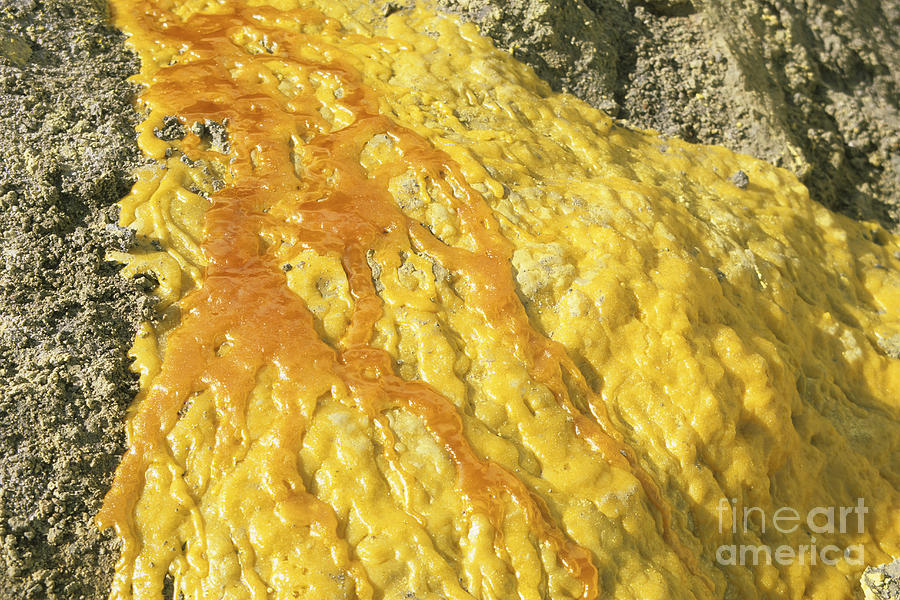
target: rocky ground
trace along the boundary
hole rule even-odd
[[[862,586],[865,593],[865,600],[900,600],[900,559],[888,564],[873,568],[867,568],[861,580]]]
[[[104,0],[0,0],[0,424],[0,598],[104,598],[115,554],[110,534],[99,534],[91,522],[123,448],[122,419],[136,386],[126,358],[137,323],[152,313],[151,301],[138,284],[117,276],[118,267],[104,258],[109,249],[125,249],[133,242],[127,231],[116,228],[115,202],[127,191],[138,157],[132,129],[137,117],[130,105],[134,92],[124,79],[138,67],[119,34],[109,28]],[[815,199],[852,216],[874,219],[895,228],[900,214],[900,0],[530,0],[438,0],[447,8],[479,24],[483,32],[531,66],[556,88],[574,93],[631,125],[698,142],[722,144],[790,168],[803,178]],[[384,2],[385,10],[401,10],[412,1]]]
[[[810,189],[813,198],[834,209],[854,217],[877,220],[893,229],[900,219],[900,0],[847,0],[439,0],[446,7],[474,21],[503,48],[530,65],[557,89],[568,91],[609,112],[631,126],[649,128],[694,142],[724,145],[794,171]]]
[[[101,536],[92,521],[124,446],[123,416],[135,390],[135,379],[129,372],[127,354],[137,321],[151,314],[147,297],[131,282],[116,275],[118,267],[105,259],[106,250],[128,248],[130,233],[117,227],[116,201],[131,187],[130,172],[138,157],[133,131],[136,115],[130,107],[134,91],[124,79],[137,68],[136,60],[123,50],[122,37],[107,26],[103,1],[1,0],[0,5],[0,257],[0,559],[0,599],[104,598],[116,556],[109,532]]]

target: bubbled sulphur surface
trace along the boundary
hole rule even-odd
[[[139,143],[152,162],[122,205],[122,220],[146,242],[125,259],[127,273],[152,275],[159,283],[160,320],[141,330],[133,348],[142,384],[127,425],[129,447],[98,518],[123,540],[111,596],[136,599],[351,598],[850,598],[863,567],[900,554],[900,249],[897,238],[874,226],[850,222],[811,202],[804,187],[785,171],[720,148],[694,146],[616,127],[607,116],[570,97],[554,94],[527,69],[452,18],[420,7],[386,12],[370,2],[113,1],[115,18],[142,59]],[[792,560],[727,560],[729,545],[794,549],[830,547],[824,562],[816,551]],[[771,519],[781,508],[805,517],[819,506],[836,510],[834,527],[819,521],[775,528]],[[837,518],[861,498],[868,512]],[[738,170],[749,176],[749,186],[735,185]]]

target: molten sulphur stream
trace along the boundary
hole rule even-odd
[[[805,190],[790,174],[750,158],[617,128],[606,116],[569,97],[553,94],[530,72],[456,20],[421,7],[386,13],[370,2],[112,0],[115,18],[142,59],[139,142],[151,162],[122,204],[122,224],[137,230],[141,244],[123,259],[127,274],[158,281],[160,319],[140,331],[133,350],[142,383],[127,424],[128,448],[98,518],[123,540],[111,597],[136,599],[507,598],[849,597],[862,568],[900,553],[900,288],[898,240],[878,227],[850,222],[809,201]],[[805,516],[818,507],[835,508],[845,527],[774,527],[772,517],[780,508]],[[722,547],[793,548],[793,561],[728,561]],[[751,178],[745,190],[730,182],[739,169]]]

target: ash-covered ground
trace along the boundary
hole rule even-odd
[[[136,59],[124,49],[123,37],[108,26],[105,3],[101,0],[57,1],[1,0],[0,9],[0,415],[0,599],[105,598],[116,553],[111,532],[101,535],[91,522],[124,448],[123,417],[137,387],[127,356],[137,323],[151,314],[150,302],[134,283],[116,275],[120,267],[105,258],[108,249],[128,249],[132,235],[117,227],[116,201],[131,187],[130,174],[139,157],[134,137],[133,88],[125,79],[138,68]]]

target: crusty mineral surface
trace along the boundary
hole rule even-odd
[[[128,446],[97,520],[118,532],[123,546],[113,584],[114,598],[160,599],[167,584],[186,597],[425,598],[827,598],[853,595],[864,568],[899,554],[900,362],[889,348],[900,329],[900,240],[884,228],[851,220],[816,203],[792,173],[748,156],[627,129],[573,96],[555,94],[530,69],[494,48],[474,27],[422,6],[386,11],[355,0],[203,3],[115,1],[117,20],[141,58],[139,147],[151,161],[121,205],[121,222],[142,242],[121,258],[126,274],[158,281],[160,322],[142,326],[133,350],[142,381],[127,424]]]

